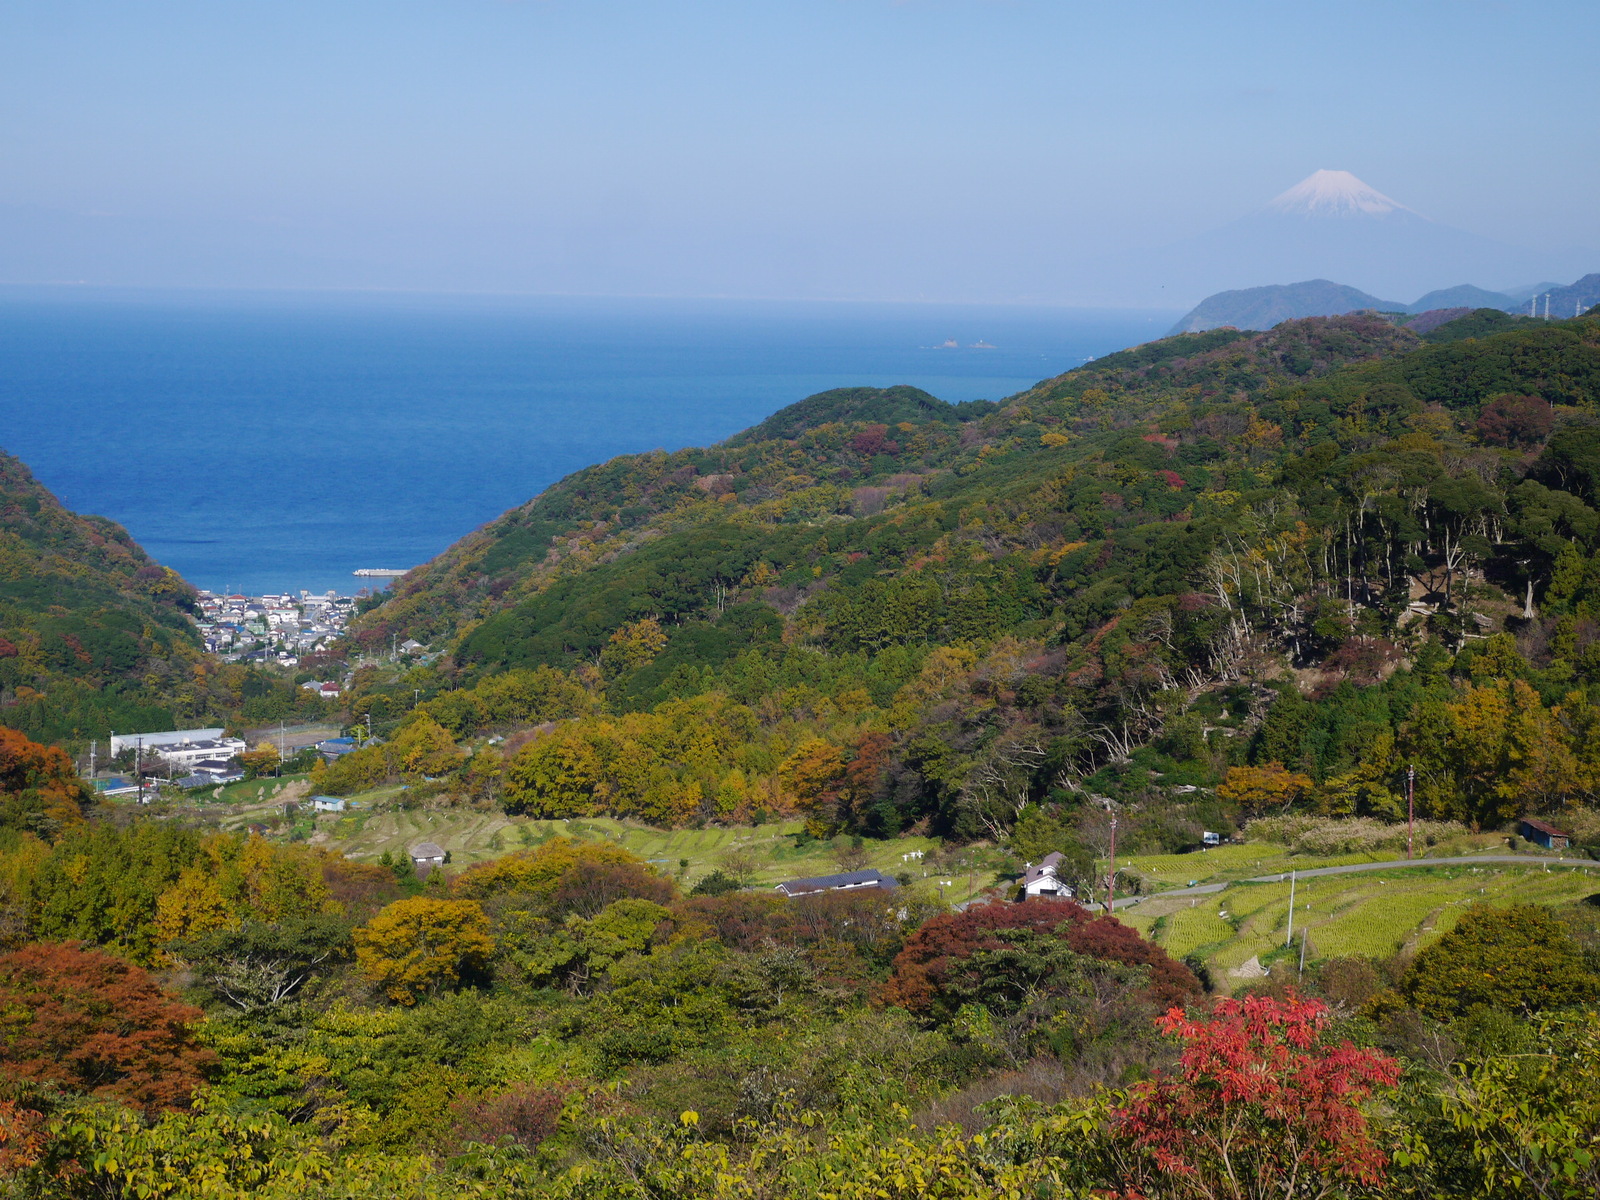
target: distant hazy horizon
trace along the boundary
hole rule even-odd
[[[1186,307],[1220,287],[1294,281],[1268,261],[1238,280],[1168,268],[1199,239],[1251,215],[1318,168],[1347,170],[1436,224],[1524,251],[1494,278],[1453,277],[1447,258],[1424,286],[1532,284],[1600,266],[1574,249],[1600,250],[1600,147],[1591,117],[1600,99],[1600,6],[1567,0],[1538,7],[1413,3],[1086,6],[1014,0],[777,0],[758,6],[723,0],[549,0],[484,4],[158,0],[12,0],[0,12],[0,282],[185,287]],[[1321,275],[1373,292],[1386,281],[1341,273],[1337,260]]]
[[[208,589],[355,591],[355,568],[412,568],[568,473],[620,454],[714,443],[815,392],[841,386],[913,384],[951,402],[1005,396],[1113,350],[1161,335],[1177,313],[1092,312],[1018,307],[345,295],[178,293],[0,287],[0,448],[19,456],[68,507],[113,518],[159,560]]]

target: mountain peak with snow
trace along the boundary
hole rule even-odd
[[[1290,215],[1320,217],[1382,216],[1397,212],[1412,213],[1410,209],[1371,187],[1348,171],[1320,169],[1278,196],[1267,206],[1269,211]]]

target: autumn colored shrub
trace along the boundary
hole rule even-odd
[[[882,990],[882,1000],[920,1014],[938,1014],[945,987],[974,955],[1007,949],[1005,931],[1023,930],[1060,937],[1072,952],[1108,962],[1149,968],[1148,999],[1161,1004],[1182,1003],[1201,991],[1193,974],[1131,928],[1109,917],[1095,917],[1072,901],[1031,900],[1022,904],[988,904],[934,917],[913,933],[894,960],[894,973]]]
[[[1328,1008],[1320,1002],[1291,996],[1283,1001],[1254,995],[1243,1000],[1224,999],[1205,1017],[1192,1017],[1176,1007],[1158,1020],[1162,1030],[1182,1043],[1179,1072],[1135,1085],[1111,1116],[1110,1141],[1122,1154],[1119,1186],[1112,1194],[1130,1200],[1149,1196],[1241,1200],[1328,1196],[1344,1185],[1378,1185],[1389,1160],[1361,1105],[1399,1080],[1399,1064],[1382,1053],[1327,1039]]]
[[[566,1094],[562,1090],[531,1084],[522,1084],[500,1095],[461,1104],[456,1109],[456,1136],[461,1142],[491,1144],[506,1138],[529,1149],[535,1148],[558,1129]]]
[[[144,970],[102,951],[70,943],[36,943],[0,956],[0,1022],[5,1035],[0,1044],[0,1064],[11,1075],[127,1102],[148,1112],[185,1106],[216,1056],[195,1042],[188,1027],[204,1014],[164,993]]]
[[[37,1163],[46,1145],[43,1115],[38,1111],[26,1108],[9,1099],[0,1101],[0,1178],[6,1178]]]

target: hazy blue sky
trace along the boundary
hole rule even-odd
[[[1475,232],[1541,247],[1600,244],[1600,3],[1578,2],[1274,3],[999,0],[453,0],[203,0],[7,0],[0,8],[0,281],[416,288],[617,294],[1072,300],[1081,293],[1068,265],[1091,252],[1174,239],[1245,214],[1318,167],[1344,168],[1426,215]]]

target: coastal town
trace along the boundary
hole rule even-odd
[[[357,605],[357,598],[329,591],[319,594],[308,591],[261,595],[219,594],[203,590],[198,593],[199,618],[195,621],[206,649],[228,662],[248,662],[293,667],[302,656],[328,649],[342,634]]]

